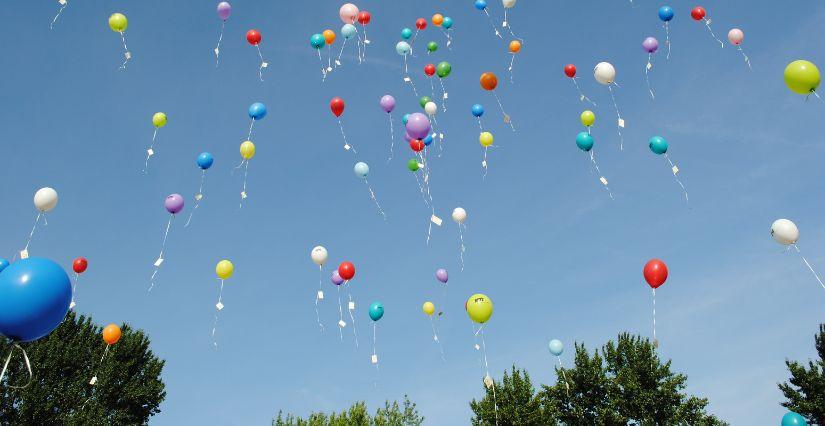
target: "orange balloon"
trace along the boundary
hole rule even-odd
[[[102,335],[103,339],[108,345],[112,345],[116,343],[120,340],[121,336],[121,329],[115,324],[108,324],[104,329]]]
[[[432,16],[431,20],[433,24],[434,25],[438,27],[442,26],[443,20],[443,15],[437,13]]]
[[[480,80],[481,87],[485,90],[490,91],[494,90],[497,86],[498,81],[494,73],[486,72],[481,75]]]
[[[333,44],[336,38],[336,34],[332,30],[326,29],[328,30],[324,30],[322,34],[326,42],[326,44]]]
[[[509,44],[509,51],[514,54],[520,52],[522,45],[520,41],[516,40],[512,40]]]

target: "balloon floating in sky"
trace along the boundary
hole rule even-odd
[[[359,10],[357,6],[351,3],[346,3],[340,7],[339,12],[339,16],[343,23],[348,24],[354,24],[357,19],[359,14]]]
[[[170,194],[164,201],[164,207],[170,215],[165,231],[161,248],[160,253],[157,259],[154,263],[154,269],[150,281],[150,286],[148,290],[150,293],[155,284],[155,279],[160,267],[164,261],[164,253],[168,235],[170,230],[171,224],[175,216],[183,210],[184,206],[184,200],[182,196],[176,193],[174,194]]]
[[[452,18],[446,17],[439,13],[435,13],[431,18],[431,21],[433,25],[441,30],[444,35],[447,39],[447,45],[448,49],[450,49],[452,38],[449,30],[452,25]]]
[[[445,61],[441,61],[436,66],[436,75],[438,76],[442,91],[442,104],[446,113],[447,109],[447,105],[448,93],[445,88],[443,81],[447,76],[449,76],[452,70],[452,67],[450,63]]]
[[[567,380],[563,364],[561,358],[564,348],[563,344],[560,340],[556,339],[551,339],[548,344],[548,348],[550,352],[553,356],[556,356],[559,364],[559,370],[561,371],[563,380],[565,384],[567,394],[569,397],[569,384]]]
[[[509,52],[512,56],[510,64],[508,68],[508,72],[510,73],[510,82],[513,83],[513,70],[514,62],[516,55],[521,51],[522,43],[518,40],[513,40],[509,43],[508,48]]]
[[[433,315],[436,309],[435,305],[431,301],[426,301],[422,306],[423,313],[427,316],[429,321],[431,325],[431,329],[433,334],[433,340],[438,344],[441,355],[442,361],[446,361],[444,355],[444,351],[438,336],[438,332],[433,319]]]
[[[384,308],[381,303],[376,301],[372,303],[369,307],[368,313],[370,318],[373,322],[373,353],[371,357],[371,363],[376,365],[377,369],[378,359],[376,349],[377,322],[383,317],[384,313]]]
[[[325,37],[319,33],[315,33],[310,38],[310,43],[313,49],[317,50],[320,66],[321,64],[322,82],[325,81],[327,73],[327,67],[323,65],[321,54],[321,50],[326,44]]]
[[[220,46],[221,44],[226,22],[231,14],[231,7],[230,3],[225,1],[220,1],[217,6],[217,14],[219,18],[222,21],[219,39],[215,48],[214,53],[216,57],[216,69],[219,64],[219,60]]]
[[[394,126],[393,122],[392,113],[396,105],[396,99],[391,95],[387,94],[382,97],[379,102],[381,109],[387,114],[389,118],[391,139],[390,156],[389,154],[388,163],[392,160],[394,152]]]
[[[659,19],[663,22],[663,26],[665,30],[666,37],[665,42],[666,47],[667,45],[667,54],[666,59],[669,60],[671,51],[671,42],[669,36],[669,23],[674,17],[674,13],[673,9],[669,6],[666,5],[661,7],[658,11],[658,15]]]
[[[567,64],[564,68],[564,72],[567,77],[570,78],[577,90],[580,96],[580,101],[586,101],[597,107],[597,104],[589,98],[583,94],[577,82],[578,77],[576,75],[577,69],[574,64]]]
[[[38,189],[35,194],[33,200],[34,205],[38,212],[35,222],[28,237],[24,248],[19,253],[21,259],[25,259],[29,257],[28,248],[35,233],[41,217],[42,216],[46,225],[49,223],[46,218],[46,214],[55,208],[58,202],[58,194],[53,188],[47,187]]]
[[[205,176],[206,170],[210,168],[214,161],[213,156],[208,152],[203,152],[197,157],[196,162],[197,166],[201,169],[202,173],[198,192],[194,195],[195,204],[186,222],[185,227],[188,227],[195,212],[198,208],[199,204],[203,197],[203,192],[205,181]]]
[[[124,71],[128,62],[131,58],[131,54],[127,47],[125,39],[125,32],[128,26],[128,21],[125,15],[118,13],[114,13],[108,18],[108,23],[111,30],[120,34],[124,50],[124,61],[119,68]]]
[[[267,108],[263,103],[259,102],[255,102],[249,106],[248,111],[248,115],[251,121],[248,133],[247,140],[252,140],[252,132],[255,122],[261,120],[266,116],[267,112]]]
[[[658,348],[659,343],[656,337],[656,289],[665,283],[665,282],[668,277],[668,269],[665,263],[658,259],[652,259],[646,263],[643,269],[643,275],[647,284],[651,287],[653,300],[653,343],[654,347]]]
[[[246,39],[249,44],[255,46],[259,55],[261,62],[259,69],[259,77],[260,81],[263,81],[262,75],[263,69],[268,67],[268,63],[264,59],[260,48],[260,44],[262,40],[262,35],[258,30],[254,29],[250,29],[246,34]]]
[[[369,166],[364,162],[357,162],[354,166],[353,170],[356,176],[363,179],[368,188],[371,198],[374,202],[379,212],[383,217],[386,221],[386,215],[379,203],[372,188],[368,181],[367,177],[369,173]]]
[[[461,270],[464,271],[464,253],[466,249],[463,236],[466,226],[465,222],[467,219],[468,215],[465,209],[461,207],[456,207],[453,211],[451,215],[452,220],[458,225],[459,234],[460,240],[460,256]]]
[[[820,83],[821,79],[820,73],[816,65],[811,62],[804,60],[795,60],[787,65],[784,71],[784,80],[787,86],[792,92],[808,96],[812,94],[817,97],[819,97],[816,91]]]
[[[502,24],[502,28],[506,28],[509,32],[512,37],[518,39],[519,41],[523,41],[522,39],[516,36],[511,27],[507,18],[508,10],[514,8],[516,4],[516,0],[502,0],[502,4],[504,8],[504,16]]]
[[[791,221],[787,219],[776,219],[771,226],[771,235],[773,239],[784,246],[788,246],[788,251],[792,246],[802,258],[804,262],[821,286],[825,289],[825,285],[806,258],[800,254],[801,252],[797,245],[797,243],[799,236],[799,231],[796,225]]]
[[[343,261],[339,266],[337,271],[340,278],[344,280],[344,284],[349,284],[350,280],[354,278],[355,274],[355,267],[353,263],[348,261]],[[353,327],[353,332],[356,348],[358,347],[358,343],[357,334],[355,326],[355,319],[353,312],[355,309],[355,304],[349,290],[350,286],[346,285],[348,296],[348,311]],[[341,330],[346,326],[341,313],[340,293],[339,294],[339,314],[340,318],[338,323],[339,327],[339,334],[341,334]],[[339,293],[340,291],[340,285],[339,287]]]
[[[668,144],[664,138],[660,136],[654,136],[649,141],[649,148],[654,154],[661,155],[668,161],[672,172],[675,179],[683,191],[687,204],[689,201],[688,194],[683,184],[677,175],[680,170],[671,160],[667,154]]]
[[[366,27],[371,21],[371,14],[367,11],[362,10],[358,12],[357,19],[358,23],[361,24],[364,36],[362,41],[359,35],[359,44],[358,42],[359,50],[359,64],[365,59],[366,47],[370,44],[370,40],[368,39],[366,31]]]
[[[320,331],[324,332],[324,327],[320,319],[318,308],[319,301],[324,299],[324,293],[322,289],[322,275],[323,265],[328,261],[328,252],[326,248],[320,245],[314,247],[311,251],[310,255],[312,262],[318,266],[319,270],[319,287],[316,294],[315,303],[316,318]]]
[[[585,124],[587,127],[587,131],[579,133],[576,138],[576,144],[579,149],[585,152],[589,153],[590,161],[593,167],[599,176],[599,180],[602,184],[608,193],[610,198],[614,199],[612,192],[609,187],[607,179],[602,175],[599,167],[595,159],[594,153],[592,149],[594,145],[594,139],[591,134],[589,125]],[[587,122],[591,123],[595,122],[595,115],[589,111],[584,111],[581,119],[583,124]],[[592,122],[590,119],[590,115],[585,114],[589,112],[592,116]]]
[[[117,343],[121,339],[122,333],[121,328],[115,324],[109,324],[103,329],[102,334],[102,339],[106,345],[103,354],[100,359],[99,362],[98,371],[101,366],[111,346]],[[97,371],[88,384],[94,386],[98,380]]]
[[[354,147],[349,144],[345,133],[343,127],[341,116],[344,112],[345,107],[345,103],[343,99],[339,97],[333,97],[330,102],[329,106],[332,113],[336,118],[338,122],[340,131],[343,139],[344,144],[343,146],[346,151],[352,150],[353,154],[358,154]]]
[[[613,85],[619,86],[615,83],[616,71],[614,66],[607,62],[599,62],[594,69],[594,77],[597,82],[608,87],[617,117],[617,132],[620,139],[620,150],[623,150],[623,137],[621,131],[621,129],[625,127],[625,122],[622,118],[612,89]]]
[[[82,257],[77,257],[73,262],[72,267],[75,274],[75,279],[72,285],[72,298],[70,304],[69,309],[73,309],[76,305],[75,300],[76,287],[79,281],[80,274],[86,271],[88,266],[88,262],[86,258]],[[0,273],[2,270],[0,267]]]
[[[218,316],[219,312],[224,308],[224,304],[222,302],[222,294],[225,281],[233,275],[234,271],[234,264],[230,261],[225,259],[219,261],[216,265],[215,272],[220,282],[219,298],[215,306],[216,307],[216,311],[211,334],[214,347],[217,348],[217,342],[215,338],[216,328],[217,330]]]
[[[744,39],[744,34],[742,30],[737,28],[732,28],[728,33],[728,39],[731,44],[735,45],[742,55],[746,63],[750,69],[752,69],[751,64],[749,58],[742,49],[741,44]]]
[[[648,53],[648,59],[647,63],[645,67],[645,80],[650,94],[652,99],[656,98],[650,84],[649,77],[649,73],[653,66],[652,55],[658,50],[659,44],[657,40],[653,37],[648,37],[644,39],[642,45],[643,49]]]
[[[152,141],[149,148],[147,150],[147,155],[143,171],[144,174],[148,173],[148,163],[150,159],[154,154],[154,147],[158,130],[159,129],[167,124],[167,117],[165,113],[161,112],[156,112],[152,117],[152,122],[154,129]]]
[[[357,35],[357,31],[356,27],[352,24],[344,24],[340,30],[341,34],[344,38],[342,45],[336,60],[335,61],[335,68],[336,68],[342,65],[341,60],[342,54],[348,40]],[[359,59],[360,57],[360,51],[359,53]]]
[[[492,18],[487,9],[487,0],[475,0],[474,7],[478,10],[484,12],[491,26],[494,31],[495,35],[501,39],[502,37],[495,24],[493,23]]]
[[[471,107],[471,114],[476,118],[477,118],[478,123],[480,132],[484,133],[484,130],[481,119],[485,111],[483,105],[479,104],[473,104]]]
[[[694,20],[699,21],[703,21],[714,40],[718,42],[723,49],[725,44],[716,36],[711,27],[711,19],[706,17],[706,10],[702,7],[698,6],[691,9],[691,16]]]
[[[781,422],[781,426],[807,426],[807,423],[804,417],[799,414],[795,412],[789,411],[782,417]]]
[[[483,90],[487,91],[492,93],[498,104],[502,113],[504,118],[504,122],[508,124],[514,132],[516,131],[512,123],[511,118],[505,111],[500,100],[495,91],[498,83],[498,80],[495,74],[491,72],[483,72],[480,78],[480,84]]]
[[[489,320],[493,313],[493,305],[491,300],[485,294],[473,294],[465,303],[465,309],[471,320],[480,325],[476,332],[474,326],[474,336],[476,337],[480,335],[482,344],[481,346],[485,368],[485,375],[484,382],[486,387],[491,388],[494,384],[489,374],[489,368],[487,360],[486,347],[486,343],[484,337],[484,329],[483,325]],[[479,349],[477,342],[474,348]]]

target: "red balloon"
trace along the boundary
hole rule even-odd
[[[88,266],[88,260],[83,257],[77,257],[73,262],[73,270],[78,274],[85,272]]]
[[[427,22],[424,18],[421,18],[417,19],[415,24],[418,30],[424,30],[427,26]]]
[[[699,6],[697,6],[691,10],[691,15],[693,19],[698,21],[704,19],[706,15],[706,13],[705,9]]]
[[[571,64],[567,64],[564,68],[564,73],[570,78],[574,78],[576,74],[576,69],[575,65]]]
[[[252,45],[258,45],[261,41],[262,37],[259,31],[255,30],[256,29],[252,29],[247,32],[246,37],[247,41]]]
[[[365,11],[360,11],[357,17],[357,19],[360,24],[365,25],[369,24],[371,19],[371,15],[369,12]]]
[[[668,269],[665,263],[658,259],[652,259],[645,264],[643,271],[644,277],[650,287],[655,289],[664,284],[668,276]]]
[[[330,108],[332,112],[336,117],[340,117],[344,111],[345,105],[344,100],[338,97],[334,97],[330,102]]]
[[[436,68],[434,64],[428,64],[424,67],[424,71],[427,76],[432,76],[435,74],[436,70]]]
[[[409,142],[411,149],[415,152],[419,152],[423,150],[425,146],[424,142],[422,140],[418,139],[414,139]]]
[[[351,280],[355,275],[355,269],[354,264],[348,261],[345,261],[340,264],[338,268],[338,272],[339,276],[345,280]]]

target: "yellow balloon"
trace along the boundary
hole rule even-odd
[[[435,311],[435,305],[431,302],[428,301],[423,304],[422,309],[425,314],[429,316],[433,315]]]
[[[585,110],[585,111],[581,113],[580,119],[583,125],[587,127],[589,127],[593,125],[595,121],[596,118],[594,113],[593,112],[589,110]]]
[[[240,146],[240,153],[244,160],[248,160],[254,157],[256,151],[255,146],[252,141],[244,141]]]
[[[493,135],[489,132],[482,132],[479,138],[479,142],[482,146],[487,147],[491,146],[493,143],[494,139]]]
[[[158,112],[153,115],[152,120],[153,125],[157,128],[160,128],[165,126],[167,122],[167,117],[165,113],[161,112]]]
[[[120,13],[113,13],[109,18],[108,23],[112,31],[117,32],[123,32],[127,29],[128,23],[126,16]]]
[[[480,324],[487,322],[493,313],[493,305],[491,300],[485,294],[474,294],[466,301],[465,308],[471,320]]]
[[[797,60],[788,64],[784,72],[784,79],[788,88],[795,93],[799,94],[808,95],[815,91],[820,83],[821,76],[817,66],[810,62],[805,60]]]
[[[234,271],[234,266],[231,261],[227,260],[222,260],[217,263],[215,270],[218,277],[223,280],[227,279],[231,277]]]

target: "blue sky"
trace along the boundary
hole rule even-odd
[[[671,60],[657,52],[650,78],[657,95],[652,101],[645,88],[642,40],[650,34],[665,43],[656,3],[648,1],[519,1],[509,19],[525,43],[516,60],[514,85],[507,81],[508,52],[471,1],[357,2],[373,14],[367,62],[358,66],[350,44],[342,66],[323,83],[308,36],[329,27],[339,33],[338,2],[233,2],[217,70],[212,53],[220,26],[213,2],[144,2],[71,2],[52,31],[48,28],[58,3],[13,1],[4,8],[2,101],[4,230],[0,240],[9,257],[23,246],[36,213],[30,200],[37,187],[52,186],[60,193],[60,204],[36,235],[29,252],[58,260],[68,268],[73,257],[86,256],[90,264],[78,288],[78,310],[103,323],[126,321],[149,332],[155,352],[167,361],[164,375],[168,396],[153,424],[264,424],[281,409],[301,414],[342,408],[363,399],[371,406],[409,394],[431,424],[464,424],[470,416],[468,400],[481,395],[482,370],[462,303],[475,291],[488,294],[496,309],[485,329],[490,369],[497,375],[514,363],[529,370],[537,383],[556,380],[546,344],[550,338],[583,342],[591,349],[623,331],[651,334],[651,298],[640,272],[647,259],[660,256],[670,267],[670,278],[657,294],[657,326],[661,355],[689,377],[688,392],[710,398],[709,410],[735,425],[774,422],[784,413],[776,383],[787,379],[784,359],[809,359],[825,295],[796,254],[787,253],[769,237],[770,222],[781,217],[792,219],[801,229],[800,249],[825,273],[825,230],[820,221],[823,103],[789,93],[781,78],[785,64],[800,57],[822,64],[825,5],[803,0],[790,7],[740,0],[703,2],[720,38],[732,27],[742,28],[753,72],[729,44],[723,50],[688,13],[695,4],[675,0]],[[404,163],[412,156],[397,132],[395,160],[388,164],[388,122],[377,101],[387,92],[397,97],[396,131],[404,112],[418,111],[417,101],[401,79],[401,58],[393,50],[402,28],[438,11],[455,19],[453,50],[444,49],[444,35],[430,27],[418,36],[419,51],[429,39],[442,44],[432,61],[450,60],[448,111],[436,116],[446,136],[443,157],[431,159],[431,186],[438,215],[445,219],[456,205],[468,210],[466,269],[460,273],[457,228],[447,219],[426,245],[428,212]],[[187,229],[182,215],[173,225],[157,285],[150,295],[146,291],[167,218],[162,199],[175,191],[187,198],[186,215],[201,176],[194,159],[204,150],[215,156],[200,209]],[[585,107],[561,69],[566,62],[578,65],[582,90],[596,101],[595,151],[616,198],[610,201],[574,142]],[[361,347],[356,350],[349,334],[338,340],[336,295],[326,277],[344,259],[354,261],[358,273],[352,284]],[[245,109],[256,100],[267,104],[269,115],[255,126],[256,156],[249,167],[249,197],[239,211],[240,175],[230,175],[249,124]],[[343,123],[389,219],[383,222],[352,169],[357,157],[342,150],[339,129],[327,106],[333,95],[346,99]],[[426,299],[439,303],[442,292],[433,274],[439,266],[450,270],[449,294],[440,328],[447,361],[443,364],[420,306]],[[619,150],[608,90],[593,80],[591,69],[599,61],[611,61],[618,70],[616,98],[626,121],[624,151]],[[235,275],[226,283],[216,351],[209,338],[218,288],[213,265],[225,257],[235,262]],[[483,181],[477,126],[468,109],[475,102],[486,105],[485,127],[497,137],[488,175]],[[649,152],[646,141],[655,134],[666,138],[692,200],[688,210],[664,160]],[[330,250],[320,311],[328,332],[318,332],[313,304],[319,274],[308,253],[318,243]],[[518,128],[515,134],[500,120],[493,98],[478,87],[478,76],[486,70],[499,74],[499,95]],[[368,304],[379,299],[387,311],[378,325],[379,374],[370,363]],[[118,10],[130,19],[126,36],[134,60],[121,72],[122,45],[105,21]],[[167,113],[148,176],[140,173],[152,134],[151,115],[159,110]],[[243,38],[253,26],[263,33],[262,51],[270,65],[259,82],[257,53]],[[423,55],[411,60],[415,83],[426,92]],[[494,22],[501,22],[501,3],[489,1]]]

